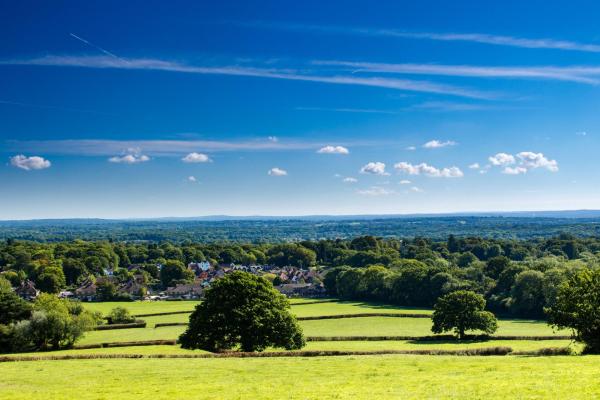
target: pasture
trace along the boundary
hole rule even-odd
[[[471,357],[394,355],[390,356],[352,356],[307,358],[203,359],[110,359],[0,363],[0,390],[3,399],[76,399],[85,400],[102,398],[135,399],[141,398],[164,399],[182,398],[227,399],[298,399],[317,398],[321,399],[474,398],[498,399],[515,398],[554,398],[587,399],[600,397],[600,356],[568,357]]]
[[[600,379],[600,357],[552,356],[516,356],[364,355],[325,357],[307,357],[182,359],[149,357],[186,357],[208,353],[198,350],[183,350],[177,344],[63,350],[55,352],[20,354],[38,356],[138,356],[142,358],[19,361],[0,363],[2,399],[83,399],[110,398],[129,399],[147,397],[154,399],[181,398],[264,398],[268,399],[343,398],[460,398],[563,397],[587,399],[600,396],[600,385],[593,383]],[[86,303],[85,307],[107,314],[116,306],[126,307],[135,315],[180,312],[186,313],[142,317],[147,323],[146,328],[110,330],[88,332],[78,345],[93,345],[102,343],[177,339],[186,326],[154,327],[160,323],[186,323],[197,301],[173,302]],[[577,352],[580,347],[569,340],[469,340],[463,341],[441,338],[437,340],[344,340],[309,341],[303,351],[374,351],[457,350],[497,347],[511,347],[515,352],[568,347]],[[431,336],[431,320],[427,318],[403,317],[362,317],[353,318],[300,320],[305,336],[323,337],[343,336]],[[292,312],[299,317],[310,317],[375,313],[428,314],[431,310],[413,309],[361,302],[324,302],[311,304],[309,300],[298,299],[292,306]],[[567,332],[554,332],[542,321],[504,319],[499,321],[498,335],[542,336],[567,335]]]

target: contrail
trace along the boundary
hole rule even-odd
[[[110,52],[76,35],[72,33],[69,33],[70,36],[82,42],[87,45],[91,46],[105,54],[112,57],[126,62],[127,61]]]

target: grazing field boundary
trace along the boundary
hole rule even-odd
[[[154,327],[156,328],[174,326],[186,326],[189,324],[185,322],[172,322],[170,323],[156,323]]]
[[[0,362],[38,361],[61,360],[117,359],[165,359],[228,358],[266,358],[289,357],[318,357],[343,356],[403,355],[451,356],[505,356],[509,355],[518,356],[557,356],[572,355],[572,350],[567,347],[545,348],[532,351],[522,351],[514,352],[511,347],[497,346],[471,349],[449,350],[442,349],[418,350],[388,350],[366,351],[337,351],[333,350],[315,351],[290,351],[268,352],[235,352],[188,354],[88,354],[21,356],[16,355],[0,356]]]
[[[177,345],[177,339],[171,339],[169,340],[158,340],[136,341],[112,342],[90,344],[86,345],[75,345],[72,349],[91,349],[100,348],[123,347],[145,346],[162,345]]]
[[[376,317],[408,318],[431,318],[431,315],[427,314],[423,314],[391,313],[360,313],[356,314],[341,314],[335,315],[313,316],[295,317],[299,321],[319,320],[342,319],[353,318]],[[161,327],[174,326],[183,326],[188,324],[184,322],[175,322],[173,323],[159,323],[155,324],[155,328]],[[164,314],[165,315],[169,315],[174,313]]]
[[[337,351],[333,350],[319,351],[289,351],[267,352],[233,352],[190,354],[96,354],[49,355],[31,356],[0,356],[0,362],[31,361],[60,360],[97,359],[140,358],[179,358],[183,359],[198,358],[265,358],[288,357],[313,357],[336,356],[369,355],[391,355],[395,354],[404,355],[432,355],[477,356],[502,356],[510,354],[513,348],[507,347],[489,347],[483,348],[456,350],[390,350],[368,351]]]
[[[306,341],[408,341],[452,341],[458,343],[460,343],[455,336],[449,335],[432,335],[428,336],[312,336],[306,337]],[[490,336],[484,335],[475,335],[471,336],[466,336],[464,340],[530,340],[534,341],[549,340],[569,340],[573,338],[570,336],[528,336],[506,335],[494,335]]]
[[[141,328],[145,328],[147,324],[143,321],[140,320],[132,323],[118,324],[114,324],[100,325],[95,327],[94,330],[98,331],[109,330],[126,329]]]
[[[190,314],[194,311],[173,311],[169,312],[152,313],[142,314],[138,314],[134,316],[137,318],[147,317],[164,316],[169,315],[186,314]]]
[[[323,300],[318,300],[303,302],[299,303],[295,303],[291,302],[291,306],[297,306],[306,305],[317,304],[335,302],[339,302],[339,300],[335,299],[327,299]]]
[[[313,320],[340,319],[350,318],[373,317],[382,317],[405,318],[431,318],[431,314],[407,313],[359,313],[355,314],[340,314],[334,315],[312,316],[296,317],[296,319],[300,321]]]

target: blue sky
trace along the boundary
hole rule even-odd
[[[305,2],[152,2],[22,2],[0,5],[0,159],[0,219],[83,217],[130,217],[235,215],[380,214],[599,208],[600,188],[596,165],[600,139],[600,32],[597,27],[600,6],[591,2],[459,2],[361,2],[357,1]]]

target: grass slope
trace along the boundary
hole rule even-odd
[[[423,336],[431,335],[431,320],[423,318],[400,318],[378,317],[367,317],[361,318],[299,321],[306,336]],[[517,320],[500,320],[497,335],[550,335],[557,334],[546,324],[539,321]]]
[[[95,302],[83,303],[84,307],[93,311],[99,311],[104,315],[108,315],[111,310],[116,307],[122,307],[128,309],[132,315],[147,314],[181,311],[187,311],[191,312],[198,303],[198,301],[136,301],[134,302]]]
[[[478,398],[495,399],[518,398],[554,398],[587,399],[600,397],[600,356],[572,357],[520,357],[372,356],[344,357],[248,359],[138,359],[47,361],[6,363],[0,364],[0,392],[4,400],[23,399],[78,399],[82,400],[118,398],[123,400],[142,398],[162,399],[187,398],[220,399],[226,398],[295,399],[317,398],[322,399],[352,398],[357,399],[434,398]]]

